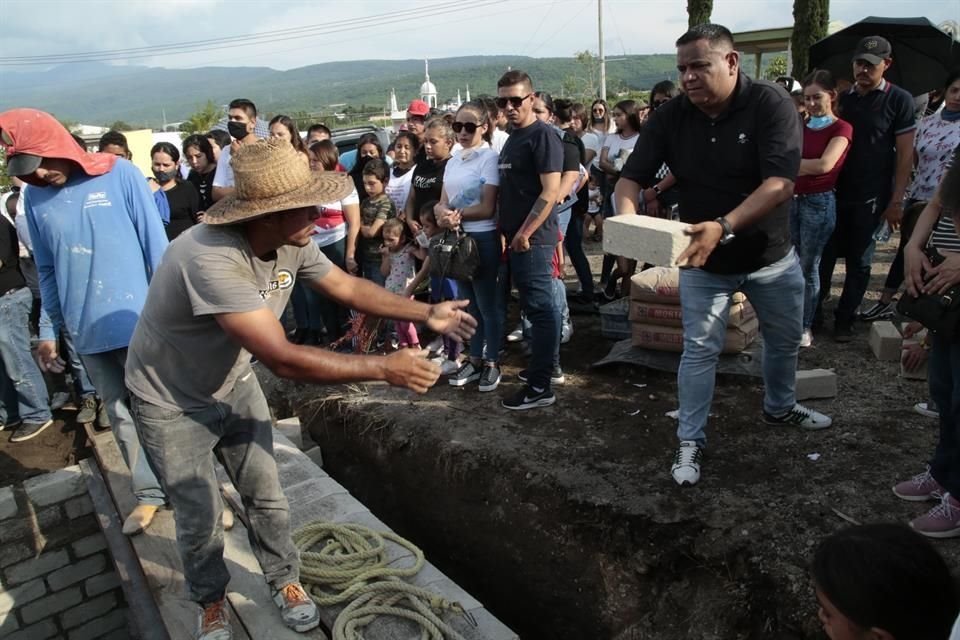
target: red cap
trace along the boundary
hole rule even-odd
[[[411,101],[407,110],[408,115],[419,116],[426,116],[430,112],[430,108],[428,104],[422,100],[416,99]]]

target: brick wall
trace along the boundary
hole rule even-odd
[[[126,605],[107,547],[106,540],[100,531],[80,468],[73,466],[29,479],[20,486],[0,487],[0,638],[7,640],[44,640],[55,637],[70,640],[91,640],[95,638],[118,640],[129,638]]]

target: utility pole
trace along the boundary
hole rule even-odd
[[[607,98],[606,73],[603,38],[603,15],[602,0],[598,0],[598,28],[599,50],[600,76],[600,98],[605,101]]]

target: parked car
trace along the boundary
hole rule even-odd
[[[357,145],[361,136],[370,133],[375,133],[385,153],[391,141],[390,133],[385,129],[371,125],[361,125],[352,127],[332,130],[331,139],[338,149],[341,164],[349,171],[356,162]]]

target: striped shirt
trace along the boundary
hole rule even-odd
[[[954,252],[960,252],[960,234],[957,229],[953,217],[950,212],[943,210],[928,241],[928,245],[940,250]],[[947,168],[960,158],[960,144],[954,150],[952,157],[945,163],[944,172],[945,176]]]

